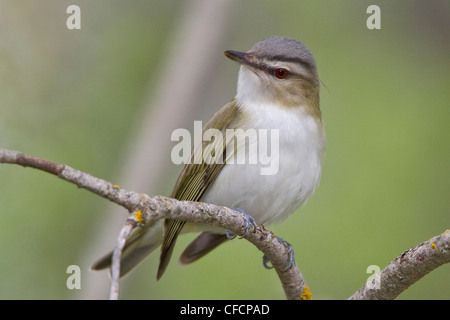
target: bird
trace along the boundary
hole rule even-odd
[[[228,50],[224,52],[225,56],[240,65],[235,97],[223,106],[204,126],[203,133],[213,130],[222,134],[225,138],[212,141],[201,141],[193,151],[190,158],[183,168],[170,197],[180,200],[210,203],[235,209],[245,214],[251,224],[270,225],[282,222],[308,200],[318,187],[321,176],[321,169],[326,147],[326,136],[320,106],[319,92],[321,84],[316,63],[312,53],[302,42],[288,37],[272,36],[257,43],[247,52]],[[126,242],[122,255],[121,266],[121,276],[125,275],[154,250],[161,246],[157,280],[162,277],[169,263],[179,233],[201,232],[186,248],[179,259],[180,264],[185,265],[196,261],[230,238],[228,231],[220,228],[171,219],[153,221],[143,227],[136,229]],[[92,269],[99,270],[110,267],[112,252],[94,263]],[[261,155],[269,155],[271,162],[263,161]],[[270,138],[263,138],[257,133],[270,133]],[[231,139],[226,139],[229,131],[234,133]],[[205,148],[210,152],[205,156]],[[236,143],[237,139],[245,143]]]

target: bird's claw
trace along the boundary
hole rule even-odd
[[[274,268],[272,267],[274,266],[269,266],[268,263],[269,262],[271,261],[266,257],[268,256],[264,255],[263,256],[263,264],[264,268],[269,269],[269,270]]]
[[[225,231],[226,236],[228,240],[232,240],[232,239],[236,238],[236,235],[232,233],[227,229]]]
[[[245,237],[248,234],[251,224],[256,230],[257,226],[256,222],[253,217],[248,214],[245,210],[238,208],[233,208],[233,210],[240,212],[244,215],[245,219],[245,229],[244,234],[239,238],[241,239]],[[231,233],[228,229],[225,230],[226,236],[229,240],[235,239],[236,235]]]
[[[279,237],[277,237],[278,241],[288,247],[288,263],[284,271],[286,271],[290,269],[295,263],[294,252],[293,247],[290,243]],[[271,269],[274,267],[268,265],[268,261],[269,263],[270,261],[264,254],[263,259],[263,266],[267,269]]]

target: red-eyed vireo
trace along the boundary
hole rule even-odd
[[[311,196],[319,183],[321,172],[321,162],[324,155],[326,141],[319,103],[320,82],[315,61],[311,52],[300,42],[293,39],[281,37],[271,37],[256,44],[246,53],[234,51],[225,51],[226,56],[240,64],[236,97],[220,109],[204,127],[203,132],[213,128],[222,133],[224,138],[204,141],[193,151],[190,162],[185,165],[172,192],[172,197],[181,200],[206,202],[243,210],[251,216],[257,224],[269,225],[284,220]],[[121,275],[126,274],[151,252],[161,245],[160,263],[157,278],[161,277],[166,268],[179,233],[190,231],[204,231],[181,253],[180,264],[188,264],[205,255],[228,238],[225,230],[173,220],[157,221],[135,231],[127,242],[122,256]],[[260,139],[256,136],[246,136],[246,143],[234,143],[243,135],[248,134],[249,130],[270,133],[271,138]],[[93,269],[97,270],[109,267],[111,262],[111,253],[94,264]],[[255,154],[271,154],[274,164],[263,163],[256,156],[257,161],[247,161]],[[235,136],[229,140],[227,133],[234,129]],[[207,148],[209,156],[204,154]]]

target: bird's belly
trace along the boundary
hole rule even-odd
[[[271,224],[280,222],[286,218],[311,196],[319,182],[321,171],[320,155],[314,150],[304,147],[298,148],[281,143],[279,153],[279,160],[277,173],[262,175],[262,169],[267,169],[268,165],[256,164],[226,164],[213,184],[205,194],[201,201],[233,208],[242,208],[253,217],[258,224]]]

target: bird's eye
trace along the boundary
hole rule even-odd
[[[275,75],[278,79],[282,79],[286,77],[288,75],[289,71],[283,68],[279,68],[275,70]]]

